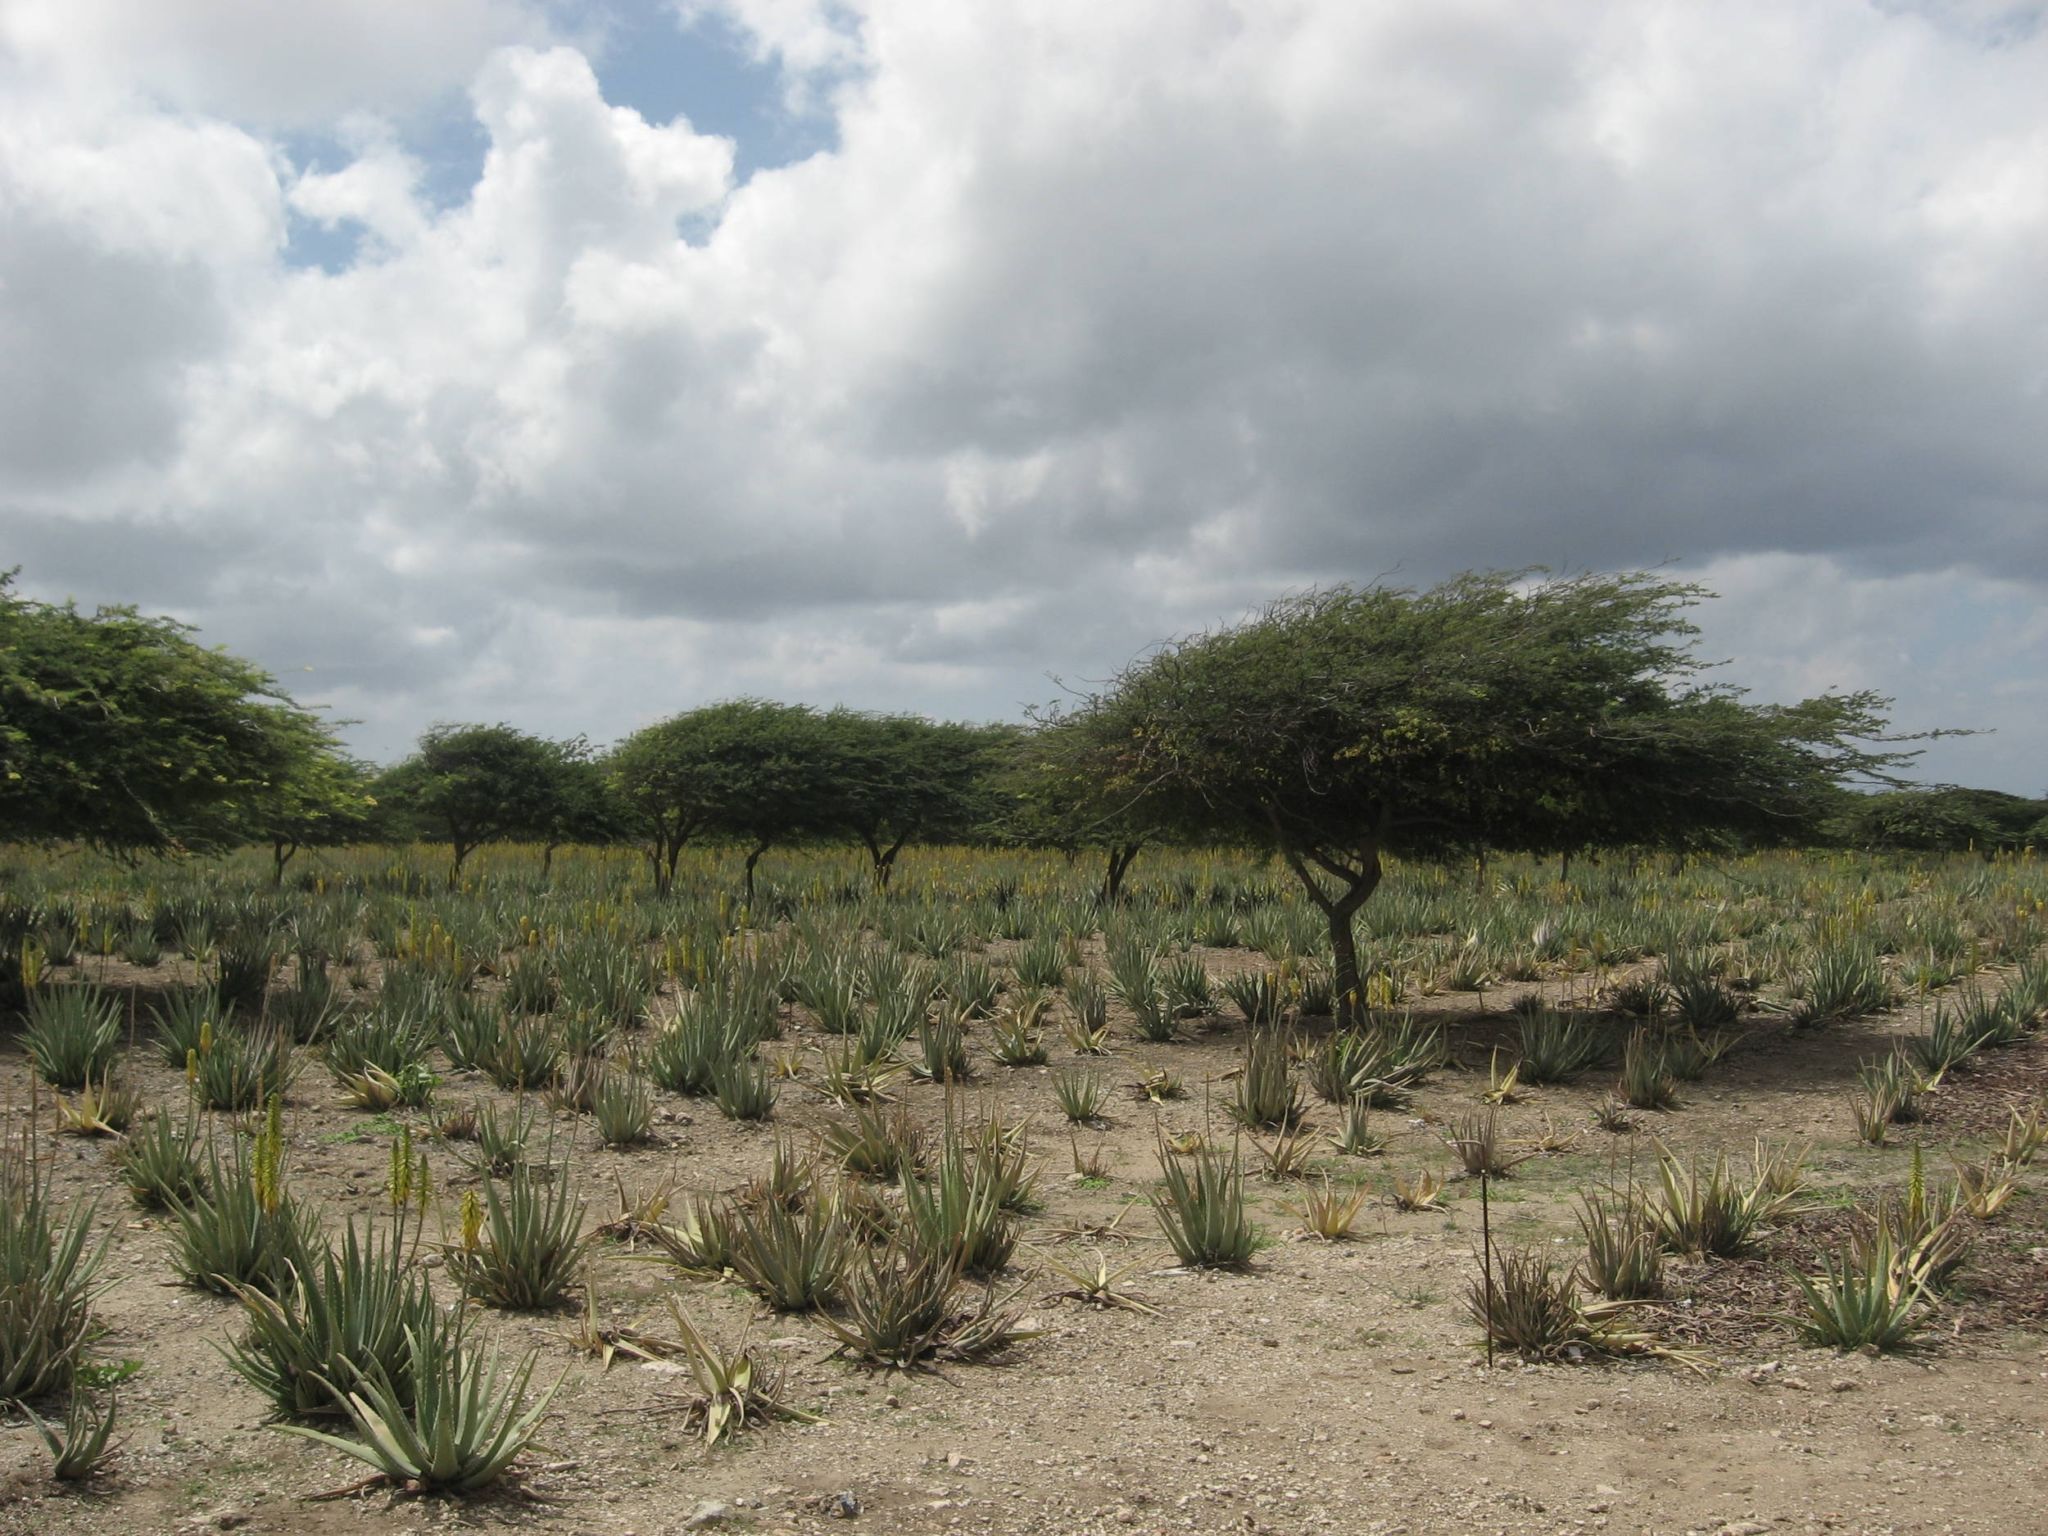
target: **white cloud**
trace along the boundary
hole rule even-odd
[[[0,48],[72,89],[93,90],[109,78],[178,109],[272,127],[323,125],[355,112],[406,112],[463,87],[487,54],[503,44],[544,42],[552,31],[543,7],[529,0],[163,0],[9,0],[0,9]]]
[[[685,703],[741,691],[1001,715],[1047,693],[1046,672],[1100,677],[1146,642],[1239,612],[1288,584],[1381,576],[1421,583],[1470,566],[1632,566],[1676,556],[1730,590],[1712,630],[1739,638],[1737,675],[1776,695],[1835,684],[1895,691],[1911,724],[1996,724],[2046,657],[2023,613],[2048,581],[2048,294],[2031,275],[2048,229],[2048,42],[2007,15],[1769,4],[1580,6],[1037,0],[722,0],[714,7],[834,113],[838,147],[735,184],[730,142],[608,102],[582,52],[546,44],[538,11],[477,1],[407,10],[342,37],[334,8],[270,9],[245,46],[212,56],[214,8],[166,6],[135,45],[105,43],[103,10],[22,3],[0,33],[29,89],[0,107],[0,516],[29,578],[173,608],[281,668],[305,665],[383,753],[433,718],[512,718],[602,738]],[[459,77],[488,145],[467,197],[435,199],[404,113]],[[2048,737],[2032,712],[1941,760],[2021,788]],[[286,213],[363,236],[334,271],[284,265]],[[315,117],[349,147],[340,163],[297,165],[265,133]],[[307,57],[332,49],[331,80],[309,81]],[[83,525],[120,535],[86,555]]]

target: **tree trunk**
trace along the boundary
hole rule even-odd
[[[471,846],[456,840],[452,845],[452,861],[447,882],[447,889],[452,892],[458,888],[462,866],[471,850]]]
[[[1354,905],[1341,913],[1334,907],[1327,909],[1326,916],[1333,957],[1333,983],[1335,994],[1336,1023],[1340,1028],[1355,1025],[1363,1013],[1365,1002],[1360,966],[1352,917],[1356,909]]]
[[[745,863],[744,903],[751,923],[755,896],[755,870],[759,859],[771,845],[765,842],[756,846],[748,853]]]
[[[551,871],[552,861],[557,845],[553,842],[548,842],[544,846],[542,875],[544,883],[551,879]]]
[[[880,845],[878,835],[862,834],[862,841],[870,855],[874,888],[878,892],[886,892],[892,879],[895,862],[908,837],[907,833],[885,850]]]
[[[286,865],[294,856],[298,848],[296,841],[281,839],[273,839],[273,888],[281,888],[282,881]]]
[[[1101,903],[1106,909],[1120,905],[1123,895],[1123,884],[1129,868],[1142,848],[1143,840],[1138,839],[1112,845],[1108,851],[1107,867],[1101,894]]]
[[[1336,995],[1336,1022],[1340,1028],[1355,1026],[1362,1016],[1366,1003],[1353,925],[1354,915],[1376,890],[1384,872],[1377,841],[1358,851],[1356,868],[1314,849],[1305,853],[1285,840],[1276,817],[1273,826],[1282,856],[1303,886],[1310,899],[1325,914],[1333,957],[1333,982]],[[1333,896],[1309,868],[1311,860],[1341,887]]]

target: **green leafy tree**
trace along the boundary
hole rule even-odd
[[[990,828],[1001,841],[1022,846],[1057,849],[1072,862],[1085,850],[1100,853],[1105,863],[1098,899],[1105,908],[1121,904],[1127,874],[1146,845],[1163,833],[1162,817],[1146,796],[1133,795],[1127,782],[1101,777],[1101,764],[1115,760],[1122,744],[1104,737],[1113,724],[1107,711],[1086,710],[1042,720],[1036,729],[1015,740],[995,776],[993,788],[999,806]]]
[[[533,832],[543,846],[543,876],[550,874],[554,852],[563,845],[599,846],[616,842],[629,834],[626,812],[613,791],[602,763],[592,753],[586,740],[579,736],[570,740],[547,743],[555,759],[550,772],[553,798]]]
[[[1158,647],[1048,724],[1045,743],[1072,776],[1096,784],[1114,812],[1198,835],[1262,842],[1281,855],[1328,922],[1340,998],[1355,1009],[1360,979],[1352,920],[1380,883],[1388,854],[1432,857],[1469,848],[1556,849],[1584,842],[1685,845],[1729,835],[1775,840],[1809,835],[1844,779],[1886,780],[1908,756],[1885,746],[1883,700],[1866,693],[1825,696],[1792,706],[1751,706],[1732,688],[1704,683],[1683,612],[1706,595],[1699,588],[1640,574],[1555,579],[1524,572],[1467,575],[1430,590],[1338,587],[1286,597],[1241,623]]]
[[[502,723],[491,725],[437,725],[421,736],[416,753],[383,773],[371,787],[389,832],[450,843],[452,858],[448,882],[453,889],[469,854],[484,844],[507,840],[545,841],[566,823],[563,765],[570,754],[565,747]]]
[[[876,889],[886,889],[901,851],[912,843],[957,840],[976,835],[988,822],[994,806],[990,776],[1017,739],[1015,728],[934,722],[915,716],[870,714],[837,708],[823,716],[820,746],[826,758],[820,789],[830,797],[823,816],[835,829],[856,838],[869,854]]]
[[[368,766],[342,755],[324,735],[303,743],[301,753],[289,769],[258,799],[249,820],[249,831],[256,840],[270,845],[273,859],[272,885],[281,885],[288,862],[303,848],[338,847],[370,837],[375,829],[376,802],[369,789],[374,772]]]
[[[86,611],[21,598],[9,573],[0,577],[0,839],[78,840],[122,856],[226,849],[262,834],[257,822],[299,783],[324,773],[337,757],[329,728],[285,695],[269,675],[222,650],[201,646],[184,625],[122,606]]]
[[[1849,804],[1829,825],[1836,839],[1858,848],[1919,851],[1956,851],[1971,847],[1996,846],[2000,830],[1981,810],[1953,791],[1926,789],[1843,797]]]
[[[733,840],[745,848],[745,901],[752,906],[757,862],[770,847],[832,830],[837,823],[830,733],[818,712],[804,706],[743,698],[691,710],[640,730],[617,746],[607,762],[608,778],[648,855],[659,894],[671,890],[680,850],[695,838],[707,835]]]

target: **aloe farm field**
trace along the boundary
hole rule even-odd
[[[879,892],[864,860],[829,851],[776,853],[741,908],[739,856],[691,852],[660,899],[627,852],[482,849],[450,890],[436,849],[365,848],[307,859],[274,889],[267,857],[127,867],[78,855],[9,855],[0,1393],[31,1405],[0,1436],[0,1527],[9,1530],[1059,1531],[1996,1531],[2038,1529],[2048,1421],[2047,869],[2031,855],[1882,857],[1834,853],[1398,865],[1358,916],[1364,997],[1336,997],[1325,922],[1281,864],[1233,854],[1147,850],[1107,910],[1090,860],[961,850],[913,850]]]

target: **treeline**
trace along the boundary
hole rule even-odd
[[[877,886],[886,886],[902,848],[918,843],[1008,840],[1024,833],[1021,819],[1009,813],[1019,787],[1005,782],[1015,765],[1022,733],[1014,727],[937,723],[925,719],[743,699],[685,711],[635,733],[605,752],[594,752],[582,741],[549,741],[502,724],[437,727],[424,735],[415,754],[365,782],[361,833],[378,839],[444,842],[452,848],[451,883],[474,848],[499,840],[539,844],[546,860],[560,844],[632,843],[644,850],[657,893],[667,893],[683,848],[709,840],[743,847],[749,901],[757,862],[770,848],[801,842],[850,842],[866,848]]]
[[[1286,597],[1245,621],[1149,651],[1093,695],[1027,725],[974,725],[744,699],[681,712],[603,749],[494,724],[436,726],[404,761],[381,770],[350,758],[330,725],[245,661],[199,644],[183,626],[124,607],[91,612],[25,599],[0,575],[0,841],[80,841],[123,856],[268,845],[279,879],[299,849],[377,840],[431,840],[449,845],[451,882],[473,849],[491,842],[636,844],[656,888],[667,891],[683,847],[710,841],[744,848],[749,888],[757,860],[780,844],[826,841],[864,846],[882,886],[902,849],[915,843],[988,842],[1103,851],[1110,900],[1139,848],[1158,838],[1263,847],[1282,856],[1337,925],[1373,890],[1382,853],[1428,856],[1488,848],[1542,851],[1800,842],[1927,850],[2010,847],[2048,836],[2048,802],[1984,791],[1911,785],[1895,775],[1911,756],[1886,736],[1882,698],[1827,694],[1794,706],[1751,706],[1726,687],[1696,683],[1683,610],[1707,594],[1643,574],[1558,579],[1501,572],[1466,576],[1426,591],[1336,588]]]

